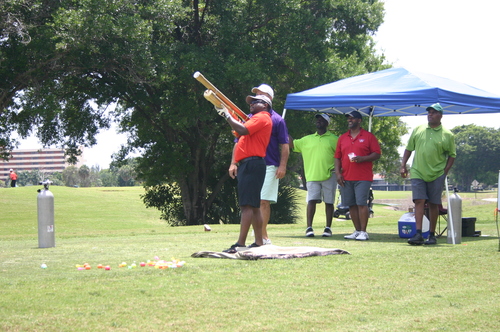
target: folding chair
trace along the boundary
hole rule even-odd
[[[447,228],[447,226],[444,228],[442,232],[440,232],[440,221],[442,217],[446,222],[446,226],[448,223],[448,215],[447,217],[448,210],[444,208],[442,204],[440,204],[439,207],[438,227],[438,233],[437,237],[441,237],[446,230]]]
[[[440,223],[442,217],[446,223],[446,226],[448,223],[448,215],[447,217],[448,209],[444,208],[442,204],[439,204],[438,209],[439,207],[438,224],[438,229],[436,237],[441,237],[447,229],[447,226],[441,231],[440,228],[441,230]],[[429,220],[430,220],[428,204],[425,204],[424,209],[424,213]]]

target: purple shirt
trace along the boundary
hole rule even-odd
[[[282,144],[289,144],[288,133],[287,127],[285,122],[283,118],[277,113],[273,110],[270,111],[272,123],[272,131],[269,143],[267,147],[265,159],[267,165],[280,166],[281,152],[278,145]],[[252,113],[247,116],[251,117]],[[235,139],[235,143],[239,140]]]
[[[271,137],[266,152],[266,158],[265,156],[266,165],[270,165],[279,166],[280,162],[281,153],[279,147],[280,144],[289,144],[288,133],[287,127],[284,119],[277,113],[273,110],[271,110],[271,118],[273,123]]]

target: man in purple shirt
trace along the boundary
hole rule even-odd
[[[267,234],[267,226],[270,220],[271,208],[271,204],[277,203],[279,183],[279,180],[285,176],[286,172],[286,167],[289,156],[289,143],[287,126],[283,118],[273,110],[270,111],[273,126],[270,141],[266,151],[266,155],[265,159],[266,165],[266,174],[263,186],[261,192],[261,200],[260,209],[263,220],[263,241],[264,245],[272,243]],[[266,84],[262,84],[252,89],[251,91],[257,95],[264,95],[273,100],[274,92],[272,88]]]

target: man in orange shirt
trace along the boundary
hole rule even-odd
[[[225,117],[232,129],[241,136],[233,150],[233,154],[229,171],[229,175],[234,179],[236,176],[238,180],[238,199],[241,211],[240,232],[238,241],[228,249],[223,252],[232,253],[236,253],[238,247],[245,247],[246,237],[252,224],[255,236],[255,242],[248,247],[257,247],[263,245],[262,227],[263,223],[262,215],[260,211],[260,194],[264,181],[266,170],[266,164],[264,160],[272,129],[272,123],[270,112],[272,105],[271,99],[264,95],[258,95],[254,96],[247,96],[246,101],[250,106],[250,111],[252,116],[246,123],[240,123],[231,116],[225,108],[216,110]]]
[[[10,169],[10,173],[11,187],[16,187],[17,178],[18,178],[16,173],[15,173],[13,169]]]

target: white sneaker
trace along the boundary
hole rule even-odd
[[[344,236],[344,239],[356,239],[356,238],[360,233],[360,231],[357,231],[357,230],[352,233],[352,234]]]
[[[359,231],[359,235],[354,239],[361,241],[364,241],[369,240],[369,237],[367,232],[362,231],[360,233]]]
[[[270,239],[263,239],[263,245],[271,245],[272,243]]]

